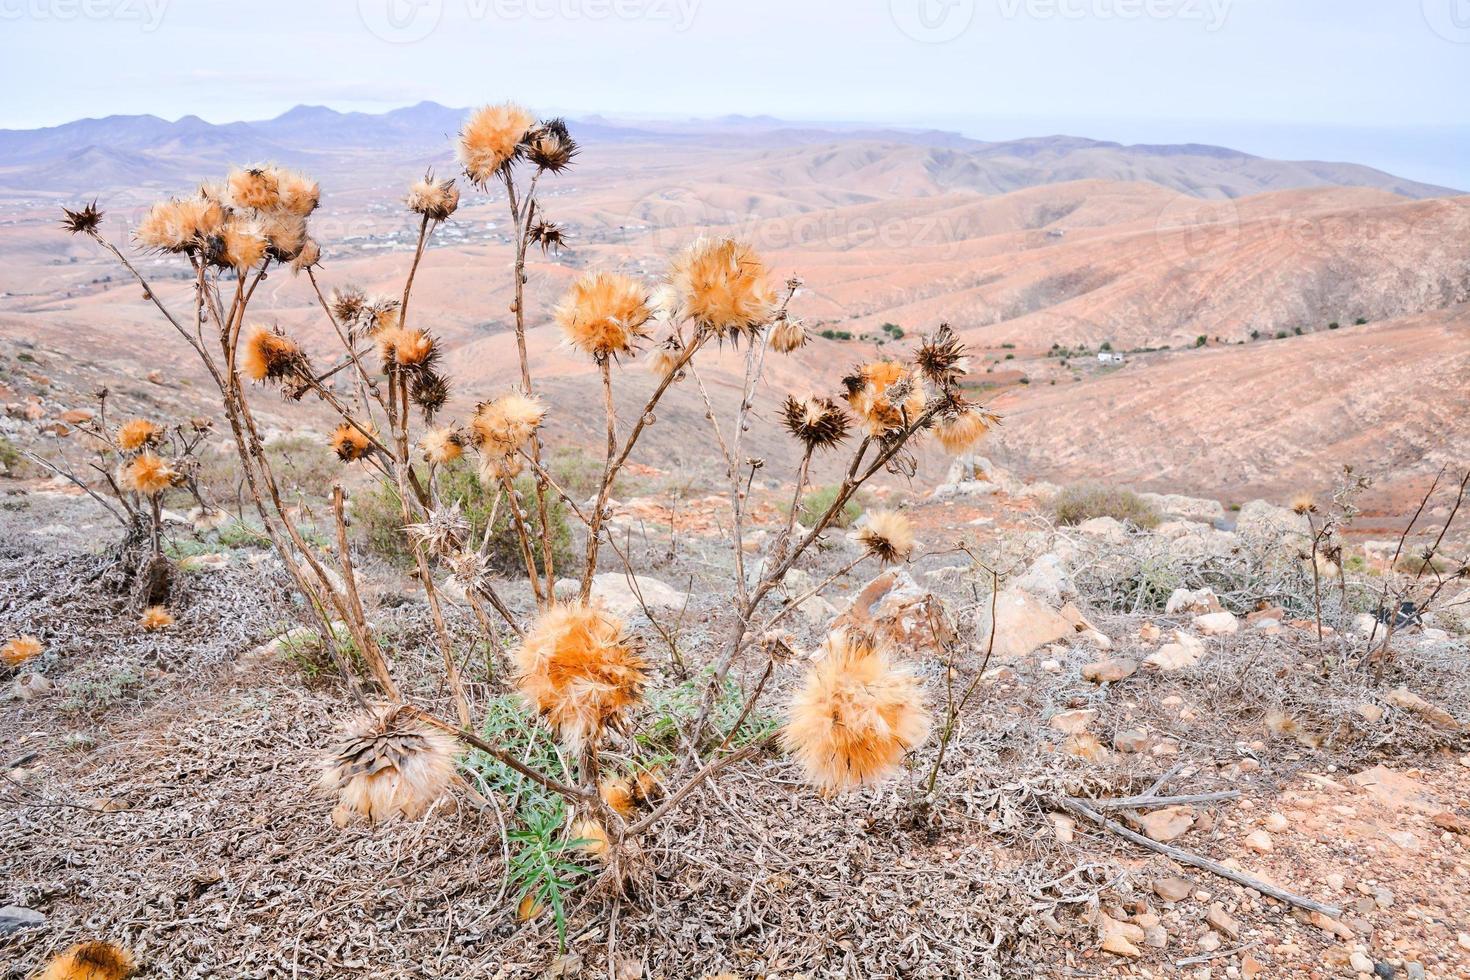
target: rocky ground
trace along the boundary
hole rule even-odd
[[[1457,594],[1430,620],[1402,631],[1382,682],[1361,662],[1374,621],[1359,611],[1386,559],[1378,542],[1356,541],[1348,610],[1329,604],[1325,639],[1318,641],[1308,576],[1294,550],[1302,519],[1264,501],[1228,513],[1213,501],[1150,497],[1165,520],[1147,533],[1105,517],[1060,529],[1048,519],[1049,486],[1026,484],[982,459],[962,463],[932,495],[889,490],[872,501],[907,505],[922,545],[911,565],[883,572],[862,563],[786,617],[796,647],[809,651],[835,623],[890,632],[924,679],[938,725],[969,689],[941,763],[937,736],[915,754],[901,779],[831,800],[814,794],[784,757],[769,752],[731,771],[650,835],[638,888],[616,901],[583,879],[569,899],[565,949],[548,914],[522,921],[506,877],[508,800],[459,792],[417,822],[337,828],[313,788],[316,760],[351,707],[307,646],[278,639],[302,614],[270,554],[176,526],[183,562],[171,629],[147,634],[102,573],[110,527],[87,497],[39,474],[2,482],[0,639],[34,633],[46,652],[6,678],[0,866],[0,954],[7,976],[27,976],[51,953],[81,938],[106,937],[135,951],[145,976],[764,977],[1470,977],[1470,643]],[[729,619],[727,525],[718,496],[655,494],[622,501],[616,537],[640,577],[641,602],[616,564],[597,583],[602,600],[625,614],[661,664],[656,690],[686,690],[696,672]],[[412,581],[363,555],[375,623],[417,698],[440,701],[426,612]],[[835,530],[791,578],[786,599],[797,598],[857,556],[846,533]],[[781,515],[779,484],[758,490],[750,546],[756,553]],[[471,666],[476,704],[504,704],[503,663]],[[779,667],[757,727],[771,725],[801,666]],[[1090,811],[1183,854],[1169,856],[1089,820]],[[641,717],[625,753],[670,709],[666,699]],[[1244,884],[1191,864],[1195,856],[1255,879]],[[1298,909],[1268,894],[1273,886],[1331,910]],[[740,689],[758,682],[764,660],[739,664]],[[457,610],[451,626],[469,649],[474,620]]]

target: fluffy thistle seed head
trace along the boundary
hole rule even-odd
[[[135,239],[144,247],[167,253],[192,252],[222,233],[223,228],[228,224],[224,210],[219,203],[200,196],[190,198],[169,200],[155,203],[140,222],[134,234]]]
[[[170,463],[153,453],[145,451],[126,464],[122,470],[120,482],[125,489],[147,496],[156,495],[173,486],[178,482],[180,476]]]
[[[850,423],[849,418],[832,399],[813,396],[799,399],[789,395],[783,407],[783,421],[789,431],[810,451],[833,448],[846,437]]]
[[[752,336],[771,320],[777,308],[776,295],[768,283],[766,266],[751,246],[730,238],[715,239],[700,238],[675,259],[669,274],[669,283],[674,291],[677,316],[722,336]]]
[[[303,377],[310,370],[305,355],[296,343],[277,330],[262,325],[254,328],[246,340],[240,356],[240,363],[247,376],[257,382],[276,382],[295,377]]]
[[[231,205],[238,209],[261,211],[275,210],[283,205],[277,168],[268,166],[256,166],[232,170],[226,180],[225,190]]]
[[[615,812],[625,818],[631,817],[635,810],[633,783],[625,776],[609,776],[603,778],[599,785],[599,794],[604,803]]]
[[[317,182],[301,174],[276,167],[274,172],[277,182],[277,191],[281,209],[300,218],[305,218],[315,211],[320,202],[320,188]]]
[[[438,465],[445,465],[453,462],[462,456],[466,440],[462,432],[451,427],[428,431],[420,441],[424,459]]]
[[[577,144],[571,136],[563,119],[554,118],[540,123],[526,134],[524,151],[529,160],[541,170],[557,174],[566,169],[579,151]]]
[[[868,552],[885,564],[894,564],[906,561],[914,549],[915,541],[912,525],[907,516],[899,512],[890,510],[878,510],[870,512],[864,525],[857,534],[858,540]]]
[[[319,786],[326,792],[338,794],[340,811],[365,817],[372,823],[398,816],[413,819],[421,814],[446,791],[452,779],[459,747],[456,739],[402,706],[391,706],[376,710],[354,722],[346,738],[325,758]]]
[[[155,631],[174,625],[175,619],[164,606],[156,605],[146,608],[140,620],[141,627],[146,631]]]
[[[216,265],[242,272],[259,264],[267,255],[270,245],[258,221],[235,217],[226,221],[221,229],[218,240],[218,247],[212,258]]]
[[[517,391],[511,391],[493,400],[480,403],[470,421],[469,428],[474,446],[487,457],[509,457],[527,442],[545,418],[546,410],[541,401]]]
[[[308,237],[304,241],[300,250],[290,263],[290,268],[293,274],[297,274],[320,263],[322,253],[320,246],[315,240]]]
[[[385,296],[374,296],[367,299],[361,314],[369,334],[376,337],[383,332],[398,329],[401,319],[401,300]]]
[[[436,182],[431,171],[426,173],[424,178],[411,186],[406,202],[410,211],[420,214],[434,221],[444,221],[456,211],[460,200],[460,193],[452,178]]]
[[[525,108],[510,102],[487,106],[474,111],[460,132],[458,151],[458,157],[468,178],[477,185],[482,187],[492,179],[501,166],[511,161],[522,150],[522,143],[535,121],[534,116]]]
[[[927,397],[922,379],[900,362],[883,360],[861,365],[854,374],[842,379],[848,401],[872,435],[881,436],[912,424],[923,412]]]
[[[354,462],[365,458],[373,449],[371,438],[355,425],[344,422],[335,429],[330,439],[331,448],[342,462]]]
[[[566,338],[573,346],[599,360],[631,352],[636,341],[646,336],[646,326],[653,316],[647,289],[635,279],[618,273],[600,271],[587,274],[575,283],[555,310],[554,315]]]
[[[141,418],[135,418],[119,426],[116,435],[116,442],[121,450],[131,452],[147,447],[157,445],[163,437],[163,430],[151,421]]]
[[[960,408],[957,412],[941,414],[934,427],[936,437],[947,452],[958,454],[971,450],[999,421],[1001,417],[978,406],[968,405]]]
[[[1309,493],[1303,492],[1298,494],[1292,499],[1290,507],[1293,512],[1299,515],[1305,515],[1317,512],[1318,506],[1314,497]]]
[[[439,358],[440,350],[436,340],[420,329],[412,328],[397,328],[377,334],[377,338],[385,364],[408,370],[419,371],[430,371]]]
[[[769,346],[778,353],[791,353],[801,348],[807,342],[807,335],[803,323],[799,320],[788,317],[781,317],[770,332],[768,340]]]
[[[73,234],[83,233],[88,234],[93,234],[100,225],[103,215],[97,208],[95,200],[76,210],[63,207],[63,216],[62,225],[64,229]]]
[[[665,378],[674,372],[681,360],[684,350],[682,342],[676,334],[672,334],[654,347],[647,362],[648,371],[656,377]]]
[[[132,954],[124,948],[104,941],[95,940],[74,945],[48,962],[45,968],[37,976],[37,980],[123,980],[134,972],[135,964]]]
[[[607,728],[617,724],[627,709],[638,702],[647,677],[646,664],[618,617],[593,606],[565,604],[552,606],[541,614],[515,653],[516,685],[528,702],[545,718],[568,749],[578,751],[590,741],[596,742]]]
[[[306,218],[283,210],[279,210],[262,215],[257,221],[259,229],[267,243],[267,254],[279,262],[288,263],[294,260],[301,252],[308,240]]]
[[[600,860],[606,857],[609,847],[609,840],[605,828],[597,821],[590,819],[583,819],[574,823],[571,830],[572,840],[576,841],[578,849],[590,857]]]
[[[44,650],[42,643],[32,635],[21,635],[12,638],[0,647],[0,659],[7,667],[16,668],[41,654]]]
[[[891,663],[889,648],[872,638],[839,631],[829,635],[822,647],[822,656],[813,666],[790,704],[781,742],[804,770],[808,780],[825,791],[838,791],[879,781],[898,767],[905,753],[923,741],[931,727],[919,682],[912,673]]]

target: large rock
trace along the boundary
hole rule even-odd
[[[1225,509],[1219,500],[1196,498],[1176,494],[1141,493],[1137,495],[1156,510],[1167,516],[1212,524],[1225,518]]]
[[[1204,654],[1205,650],[1202,640],[1180,631],[1175,634],[1175,642],[1167,643],[1144,659],[1146,665],[1165,672],[1170,672],[1195,666]]]
[[[36,928],[42,926],[46,923],[46,917],[41,913],[31,909],[19,906],[9,905],[0,908],[0,935],[5,935],[26,928]]]
[[[592,580],[591,596],[610,612],[623,618],[641,610],[645,606],[651,611],[676,611],[683,608],[689,601],[689,595],[673,588],[660,580],[647,576],[632,576],[637,586],[636,592],[627,574],[617,572],[597,573]],[[554,593],[562,598],[569,593],[575,594],[579,585],[574,579],[562,579],[555,584]]]
[[[1287,508],[1274,505],[1266,501],[1257,499],[1244,504],[1237,516],[1236,530],[1243,537],[1269,542],[1285,539],[1302,539],[1310,533],[1308,521],[1305,515],[1299,515]]]
[[[1192,622],[1195,628],[1207,636],[1217,636],[1230,635],[1238,632],[1239,624],[1235,616],[1227,610],[1199,615],[1195,616]]]
[[[1066,562],[1062,556],[1054,551],[1042,555],[1035,560],[1022,575],[1012,581],[1013,586],[1058,606],[1064,602],[1076,598],[1077,591],[1068,571]]]
[[[1221,611],[1222,607],[1217,597],[1212,590],[1205,588],[1194,590],[1176,588],[1167,600],[1165,610],[1166,615],[1195,614],[1207,614]]]
[[[1108,649],[1112,643],[1072,606],[1068,605],[1058,612],[1037,596],[1014,586],[1006,586],[995,598],[994,655],[1003,659],[1021,657],[1048,643],[1079,635],[1101,649]],[[982,604],[979,628],[979,648],[983,650],[989,647],[992,630],[989,604]]]

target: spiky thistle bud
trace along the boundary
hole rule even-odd
[[[539,218],[528,230],[527,239],[529,245],[537,245],[542,248],[544,254],[558,252],[566,246],[566,236],[565,229],[559,224]]]
[[[809,451],[834,448],[846,437],[850,424],[849,418],[832,399],[813,396],[800,399],[789,395],[784,404],[782,413],[785,426]]]
[[[63,216],[62,225],[64,229],[73,234],[93,234],[100,225],[104,214],[97,209],[95,200],[75,210],[63,207]]]
[[[567,168],[579,151],[577,144],[571,136],[563,119],[554,118],[540,123],[527,133],[524,140],[524,151],[528,159],[540,170],[558,174]]]
[[[420,408],[431,422],[437,412],[441,410],[448,399],[450,391],[449,381],[442,375],[430,370],[422,370],[414,373],[410,380],[410,397]]]
[[[915,362],[924,376],[939,387],[948,387],[957,382],[960,377],[968,372],[969,364],[964,345],[960,342],[948,324],[942,324],[933,334],[924,338],[915,353]]]

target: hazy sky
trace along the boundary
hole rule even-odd
[[[214,121],[268,117],[300,102],[376,110],[431,98],[454,106],[512,97],[542,110],[654,115],[771,114],[793,119],[830,119],[947,126],[984,139],[1061,132],[1131,141],[1208,141],[1281,156],[1360,159],[1424,179],[1448,179],[1470,167],[1470,0],[807,0],[39,0],[0,0],[0,127],[31,127],[109,113],[197,114]]]

